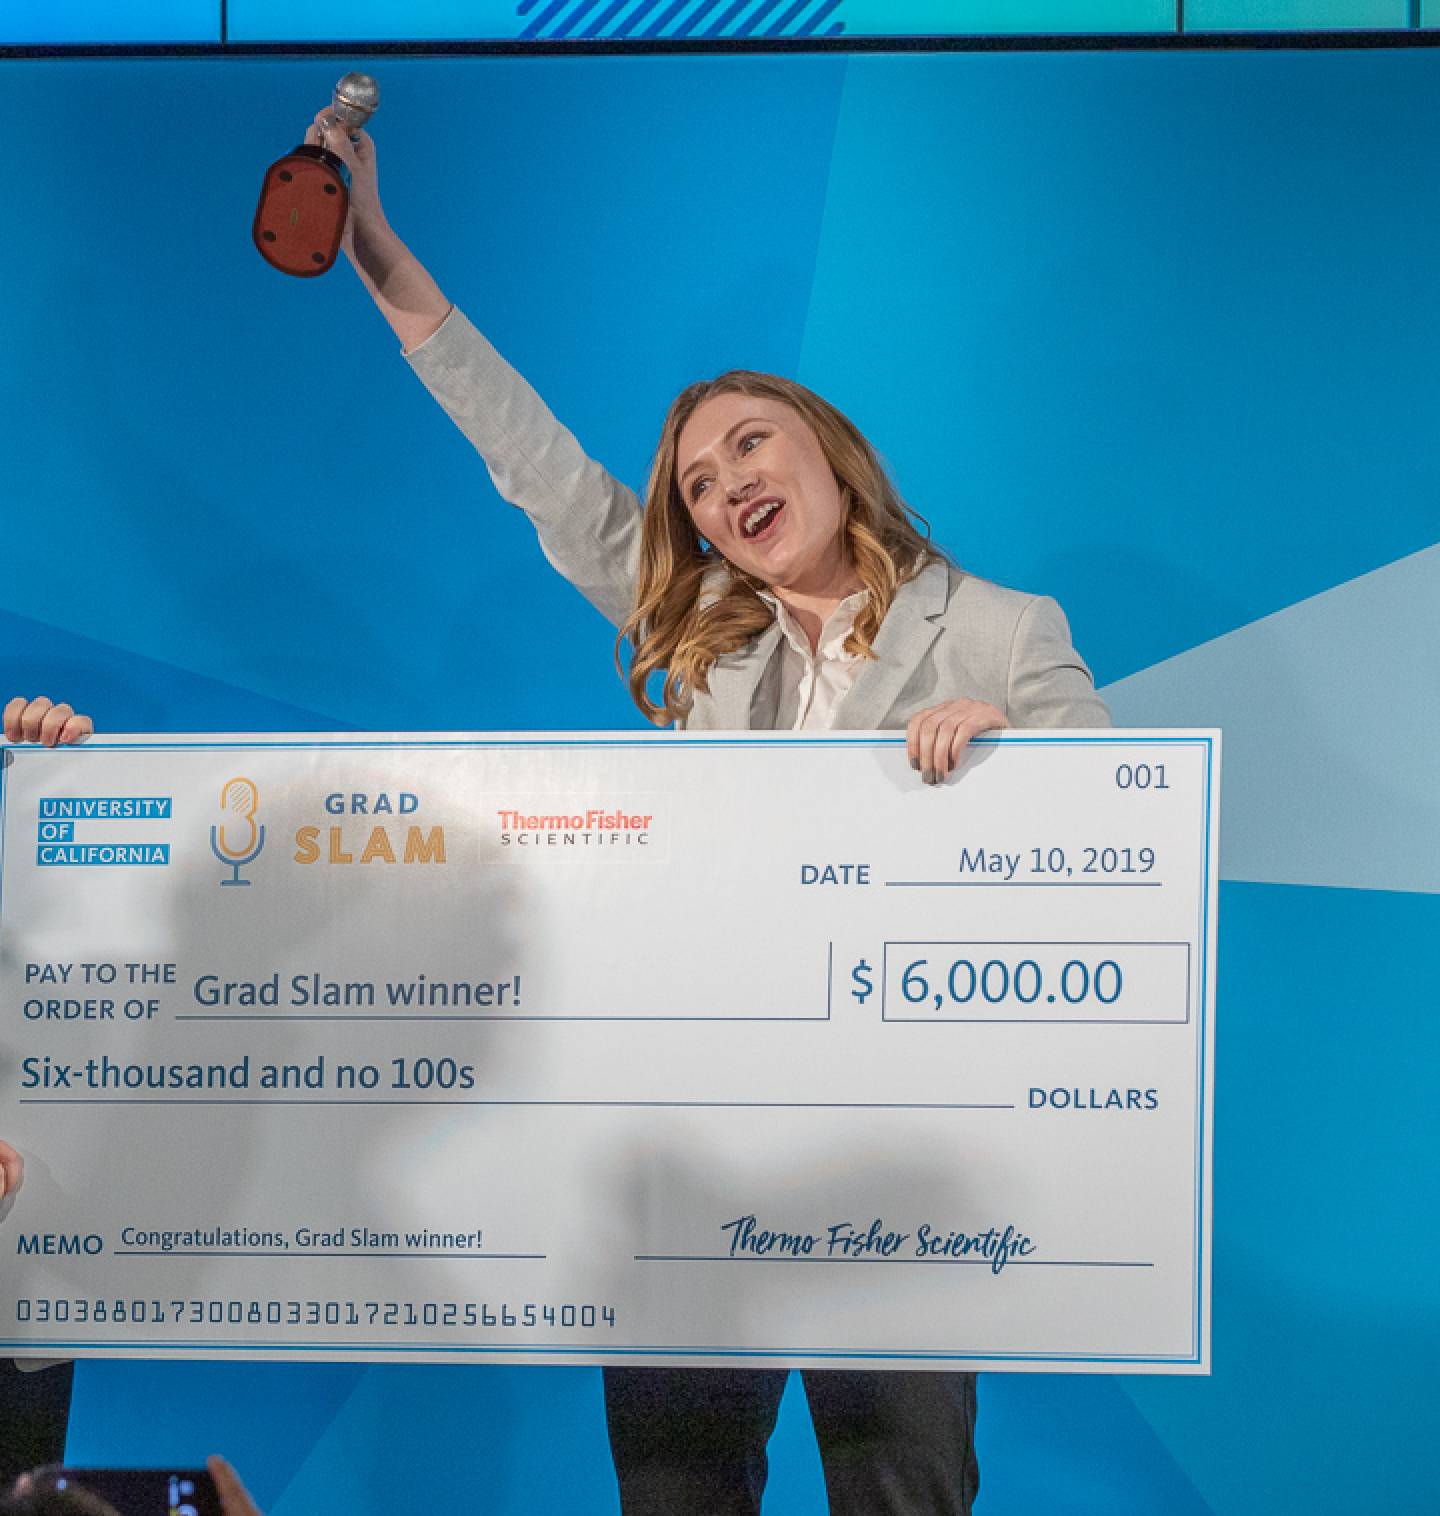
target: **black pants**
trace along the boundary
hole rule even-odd
[[[765,1446],[774,1426],[787,1375],[785,1370],[606,1368],[606,1412],[624,1516],[758,1516],[768,1468]],[[974,1449],[975,1375],[964,1373],[804,1370],[802,1376],[818,1438],[831,1516],[968,1516],[978,1488],[978,1468]]]
[[[8,1494],[18,1474],[41,1465],[63,1462],[74,1367],[69,1363],[31,1372],[21,1372],[10,1359],[0,1359],[0,1495]]]

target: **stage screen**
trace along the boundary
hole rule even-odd
[[[890,461],[902,492],[966,569],[1059,599],[1120,723],[1224,727],[1226,770],[1217,1086],[1214,1375],[1206,1380],[990,1376],[981,1386],[983,1509],[1036,1513],[1414,1511],[1434,1495],[1428,1433],[1436,1222],[1415,1199],[1431,1183],[1440,846],[1432,760],[1440,732],[1440,437],[1440,53],[1414,49],[733,56],[0,59],[7,132],[0,415],[6,570],[0,624],[4,692],[63,696],[109,731],[634,728],[641,722],[612,666],[613,630],[548,569],[527,526],[414,378],[350,270],[287,280],[254,253],[249,227],[265,166],[293,147],[343,71],[367,68],[384,91],[374,128],[389,218],[443,286],[612,472],[640,486],[668,401],[684,383],[738,365],[797,377],[848,411]],[[165,1463],[223,1450],[272,1516],[477,1506],[501,1516],[616,1509],[597,1374],[592,1370],[83,1363],[69,1450],[74,1463]],[[774,1446],[767,1514],[819,1516],[825,1501],[803,1400],[792,1384]],[[231,25],[263,28],[257,4],[231,0]]]
[[[645,44],[677,40],[714,43],[784,39],[942,38],[972,35],[1099,34],[1407,28],[1435,24],[1432,0],[1157,0],[11,0],[0,12],[0,44],[51,45],[188,43],[235,44],[464,41],[548,44],[581,41]]]

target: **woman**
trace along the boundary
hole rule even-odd
[[[372,142],[363,132],[353,144],[320,113],[308,137],[342,156],[352,172],[352,212],[345,249],[415,371],[480,452],[501,495],[526,511],[552,564],[617,625],[634,646],[629,684],[648,717],[696,728],[905,728],[910,761],[927,783],[941,783],[957,766],[974,734],[1007,726],[1107,726],[1109,717],[1054,601],[1020,594],[960,572],[917,531],[867,441],[838,411],[804,388],[773,376],[736,372],[686,390],[669,409],[644,505],[582,452],[533,391],[449,302],[389,226],[379,202]],[[626,1514],[759,1511],[766,1449],[786,1376],[783,1371],[617,1369],[605,1370],[607,1420]],[[974,1376],[966,1373],[804,1371],[832,1510],[851,1516],[944,1516],[969,1511],[978,1482],[973,1449]]]
[[[9,1498],[0,1500],[1,1516],[116,1516],[106,1503],[75,1488],[57,1489],[53,1478],[30,1472],[55,1470],[64,1461],[74,1364],[34,1360],[0,1361],[0,1497],[16,1486]],[[93,733],[92,719],[46,697],[17,697],[5,704],[2,729],[6,742],[38,742],[48,746],[78,744]],[[225,1516],[261,1516],[242,1483],[224,1459],[214,1456],[207,1461]],[[0,1220],[4,1219],[24,1181],[24,1157],[8,1142],[0,1138]]]
[[[63,1458],[74,1365],[31,1360],[0,1360],[0,1490],[6,1489],[21,1471],[59,1461]],[[43,697],[15,697],[3,707],[3,732],[6,742],[38,742],[50,747],[81,742],[93,732],[93,721],[64,703],[57,704]],[[0,1139],[0,1220],[4,1217],[23,1177],[23,1160],[17,1149]]]

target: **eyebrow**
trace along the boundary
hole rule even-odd
[[[743,419],[728,429],[721,439],[721,444],[728,443],[733,436],[747,426],[757,424],[770,425],[775,424],[766,418],[759,416],[754,416]],[[700,467],[702,460],[697,458],[679,477],[678,483],[682,485],[696,469]]]

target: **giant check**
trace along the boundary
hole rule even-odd
[[[45,1354],[400,1358],[1203,1371],[1208,1367],[1211,1093],[1218,774],[1215,733],[1006,734],[981,742],[949,785],[922,786],[895,734],[115,738],[64,751],[6,749],[0,776],[0,1132],[25,1154],[25,1186],[0,1209],[0,1348]]]

